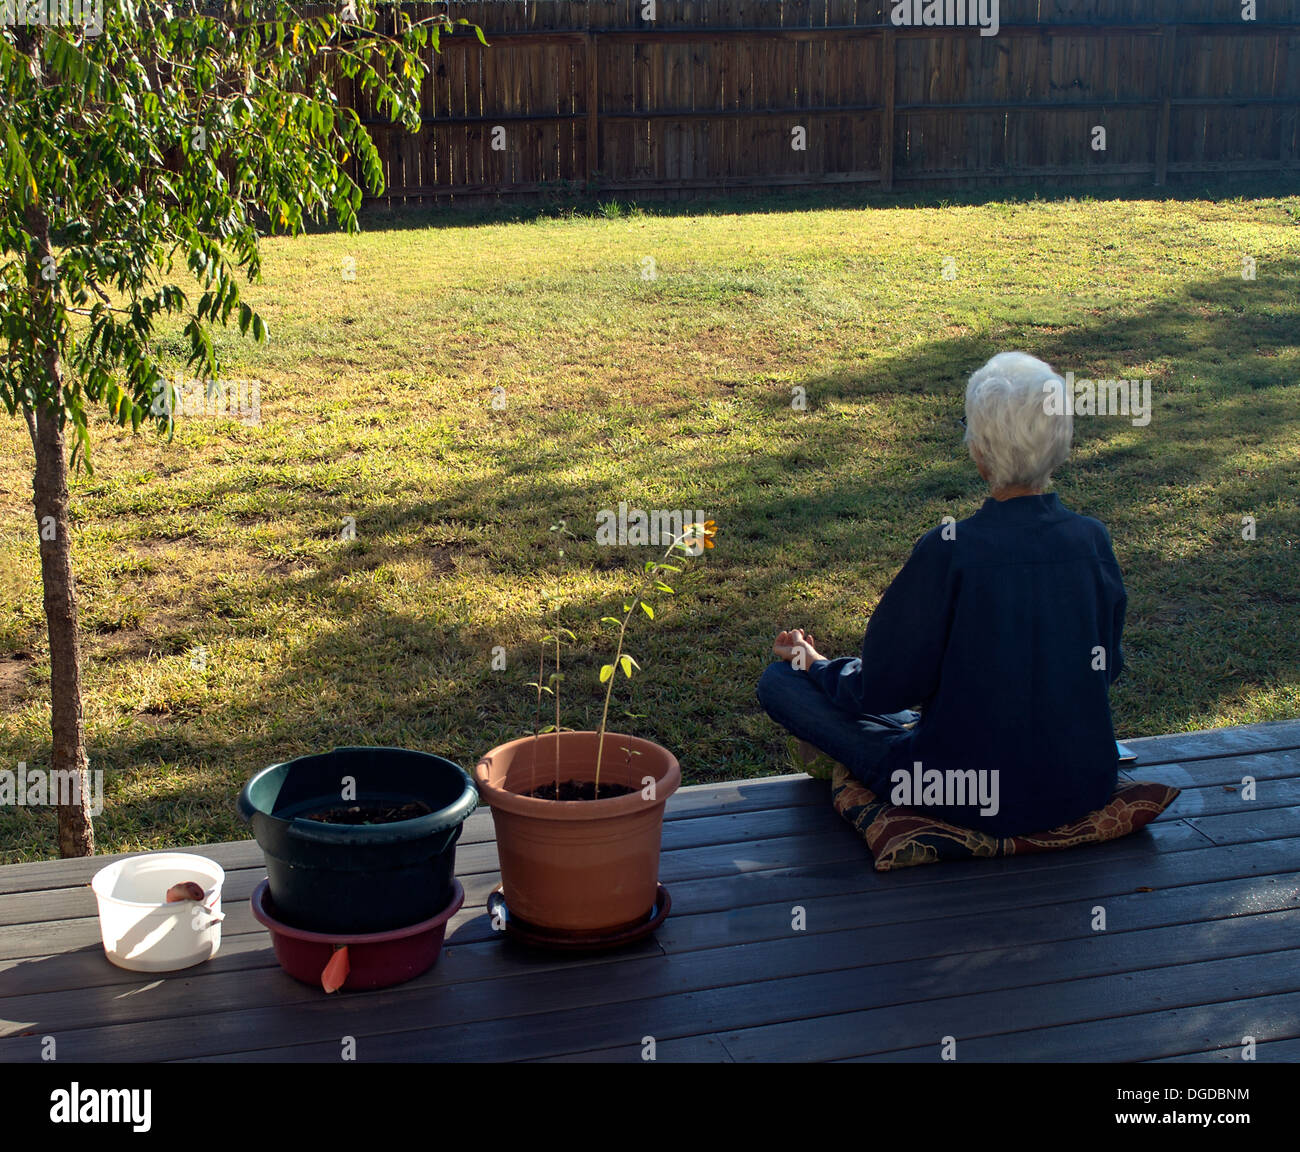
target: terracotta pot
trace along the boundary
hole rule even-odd
[[[679,761],[665,748],[644,739],[606,732],[599,782],[624,784],[637,790],[632,794],[589,801],[555,801],[526,796],[531,789],[556,779],[556,734],[522,738],[490,750],[475,766],[475,782],[493,814],[505,903],[511,915],[548,932],[604,933],[636,926],[648,917],[656,900],[664,802],[681,784]],[[596,773],[597,732],[564,732],[559,734],[559,780],[594,781]],[[647,794],[646,776],[654,779],[651,796]]]

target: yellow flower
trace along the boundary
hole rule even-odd
[[[698,555],[705,549],[711,549],[715,547],[711,538],[717,534],[717,528],[713,519],[701,524],[697,522],[688,526],[682,540],[690,548],[700,548],[694,554]],[[702,544],[702,548],[698,547]]]

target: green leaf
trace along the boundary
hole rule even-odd
[[[621,627],[622,623],[621,619],[606,616],[601,618],[599,622],[607,622],[617,626]]]
[[[650,605],[644,601],[640,601],[640,605],[642,609],[650,619],[654,620],[654,612]]]
[[[641,671],[640,666],[631,655],[624,654],[620,660],[620,665],[626,677],[630,679],[632,675],[631,669],[634,667]]]
[[[606,683],[614,673],[614,667],[611,663],[602,667],[600,671],[600,683]]]

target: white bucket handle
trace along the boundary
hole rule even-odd
[[[194,928],[207,929],[222,922],[226,917],[226,913],[214,911],[215,904],[219,898],[219,894],[215,893],[211,896],[212,904],[204,903],[199,906],[212,917],[206,924],[201,925],[195,924]]]

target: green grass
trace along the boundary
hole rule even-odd
[[[717,544],[628,642],[646,672],[615,692],[617,722],[676,751],[689,783],[790,771],[782,734],[760,713],[752,692],[779,627],[805,626],[832,655],[856,651],[867,615],[919,536],[945,515],[969,516],[985,497],[958,427],[967,375],[996,351],[1020,347],[1080,376],[1152,378],[1155,414],[1145,429],[1120,418],[1077,419],[1076,453],[1055,484],[1066,505],[1107,523],[1130,591],[1125,673],[1112,695],[1118,733],[1131,736],[1300,716],[1296,635],[1300,506],[1300,197],[1239,198],[1054,200],[818,207],[776,199],[686,213],[609,203],[582,217],[377,219],[357,238],[328,234],[265,243],[265,281],[248,290],[272,331],[266,347],[220,333],[227,375],[261,380],[261,426],[207,416],[181,421],[174,441],[96,426],[93,475],[73,478],[74,552],[81,594],[86,732],[92,767],[108,769],[100,851],[148,849],[246,836],[233,797],[260,766],[343,743],[398,744],[442,753],[468,767],[489,747],[531,730],[542,595],[558,578],[563,622],[580,637],[566,664],[565,725],[595,727],[601,695],[595,671],[611,649],[599,617],[614,614],[650,549],[596,547],[598,509],[700,508],[720,526]],[[0,767],[48,764],[48,662],[30,498],[31,449],[20,421],[0,424]],[[0,812],[0,862],[45,858],[57,852],[48,809]],[[549,526],[563,517],[577,534],[560,573]],[[1258,280],[1241,279],[1243,255],[1258,260]],[[507,649],[506,671],[490,668],[495,645]],[[1244,515],[1256,517],[1257,539],[1241,539]],[[356,518],[356,540],[339,539],[346,516]],[[806,390],[808,411],[791,408],[794,387]],[[356,259],[356,281],[341,278],[344,257]],[[162,346],[181,353],[179,327]]]

